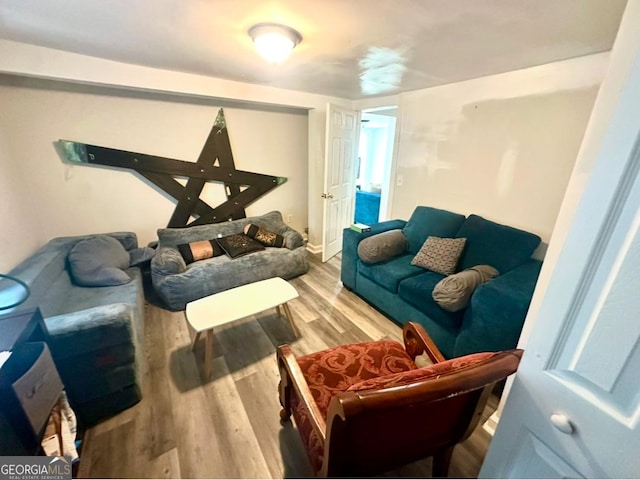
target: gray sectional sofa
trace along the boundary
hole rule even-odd
[[[159,229],[157,252],[151,262],[151,276],[154,289],[168,309],[176,311],[184,310],[188,302],[242,285],[274,277],[289,279],[305,273],[309,270],[309,265],[306,248],[301,234],[284,223],[280,212],[273,211],[266,214],[222,223],[203,225],[186,228],[171,228]],[[249,222],[284,237],[286,244],[284,248],[268,247],[263,250],[232,259],[226,255],[222,255],[194,262],[187,265],[179,250],[178,245],[214,239],[243,232],[244,228]]]
[[[144,296],[141,270],[137,266],[124,270],[131,279],[128,283],[115,286],[95,287],[82,287],[75,284],[69,269],[68,257],[71,250],[79,242],[96,235],[54,238],[9,273],[30,285],[31,296],[15,310],[40,308],[49,335],[48,342],[55,363],[68,394],[71,405],[83,424],[88,425],[128,408],[140,400],[143,359]],[[138,247],[136,235],[130,231],[107,234],[117,239],[128,252]]]

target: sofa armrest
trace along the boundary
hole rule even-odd
[[[267,230],[280,235],[285,238],[285,245],[289,250],[293,250],[302,246],[304,246],[304,240],[302,234],[285,223],[280,211],[273,211],[263,215],[247,219],[249,223],[253,223]]]
[[[136,335],[134,322],[136,313],[133,306],[122,303],[112,303],[114,304],[101,305],[45,318],[44,322],[48,333],[48,341],[55,358],[64,358],[76,356],[90,352],[98,348],[122,343],[124,339],[113,332],[121,333],[124,329],[129,331],[129,339],[133,345],[139,343]]]
[[[156,254],[151,261],[151,269],[152,275],[164,276],[183,273],[187,269],[186,264],[181,254],[176,248],[170,247],[158,247]]]
[[[285,344],[277,347],[277,361],[281,378],[279,386],[280,401],[283,409],[280,415],[283,420],[287,420],[291,413],[291,389],[295,390],[298,398],[308,412],[310,424],[318,436],[322,441],[326,440],[326,427],[325,418],[320,410],[308,385],[301,369],[291,349],[290,345]]]
[[[341,281],[347,288],[354,289],[356,277],[356,263],[358,259],[357,249],[360,241],[371,236],[391,230],[404,228],[407,222],[403,220],[396,219],[378,223],[371,226],[371,231],[358,233],[350,228],[345,228],[343,231],[342,258],[341,263]]]
[[[518,342],[542,264],[539,260],[530,259],[523,264],[481,285],[476,289],[466,310],[454,349],[454,357],[482,351],[497,351],[515,348]]]
[[[294,229],[286,225],[280,234],[285,240],[285,245],[289,250],[293,250],[300,247],[304,245],[304,239],[301,233]]]
[[[138,242],[136,233],[127,231],[120,231],[118,232],[110,232],[97,234],[93,234],[74,236],[57,237],[50,240],[47,244],[48,247],[53,249],[55,248],[59,249],[64,247],[70,248],[80,241],[85,240],[100,235],[107,235],[116,238],[124,247],[128,251],[138,248]]]
[[[415,322],[408,321],[403,327],[403,338],[407,354],[415,361],[417,356],[426,353],[430,360],[433,364],[445,361],[445,358],[423,326]]]

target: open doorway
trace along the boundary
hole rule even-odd
[[[388,210],[391,168],[395,133],[397,107],[393,106],[362,111],[358,153],[358,162],[356,168],[356,189],[354,215],[354,222],[370,225],[386,219]]]

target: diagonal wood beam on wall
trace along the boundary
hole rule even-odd
[[[63,156],[68,162],[76,164],[89,164],[133,169],[178,201],[168,225],[170,227],[190,226],[206,223],[215,223],[228,220],[246,217],[245,207],[276,187],[286,182],[286,178],[255,173],[236,169],[233,158],[223,110],[221,108],[196,163],[192,162],[86,144],[61,139],[57,144]],[[215,181],[223,183],[227,200],[213,209],[199,197],[206,183]],[[174,179],[178,176],[188,178],[185,187]],[[195,221],[188,223],[191,216],[196,217]]]

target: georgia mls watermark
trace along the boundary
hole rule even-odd
[[[0,456],[0,480],[70,480],[72,477],[72,466],[70,461],[66,457],[58,456]]]

